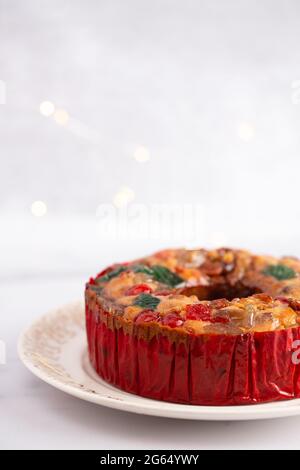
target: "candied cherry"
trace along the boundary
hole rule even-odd
[[[142,323],[146,323],[150,322],[157,321],[159,320],[159,316],[157,312],[155,312],[152,310],[143,310],[143,311],[139,313],[137,317],[135,319],[135,323],[139,324]]]
[[[180,315],[175,312],[174,313],[170,313],[164,316],[162,320],[163,325],[170,326],[168,327],[174,328],[179,327],[183,325],[184,321],[180,316]]]
[[[286,297],[282,296],[278,296],[274,299],[280,301],[282,303],[290,304],[288,303],[290,303],[290,299]]]
[[[138,295],[142,293],[152,293],[152,289],[149,285],[145,284],[138,284],[136,285],[131,287],[126,291],[126,295],[130,296],[131,295]]]
[[[217,316],[210,319],[211,324],[212,323],[221,323],[225,324],[229,322],[229,318],[227,317],[221,316]]]
[[[300,310],[300,301],[296,299],[286,297],[282,296],[277,296],[275,300],[277,300],[281,302],[286,304],[293,309],[293,310],[298,311]]]
[[[269,303],[273,301],[272,297],[265,293],[257,293],[259,294],[254,294],[253,297],[266,303]]]
[[[211,309],[208,305],[200,304],[191,304],[193,305],[188,305],[186,308],[186,318],[190,320],[194,320],[211,321]]]
[[[97,274],[96,279],[100,278],[104,276],[110,272],[115,268],[115,265],[111,265],[113,266],[110,266],[106,268]]]
[[[169,295],[173,293],[172,291],[167,289],[162,289],[164,290],[159,290],[155,292],[155,295],[158,296],[165,296]]]
[[[290,299],[289,304],[289,305],[293,310],[298,311],[300,310],[300,301],[295,299]]]

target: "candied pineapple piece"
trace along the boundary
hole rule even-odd
[[[198,320],[186,320],[184,324],[184,328],[188,331],[196,334],[200,334],[204,333],[204,326],[209,324],[209,322]]]

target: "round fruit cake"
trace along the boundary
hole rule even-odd
[[[89,280],[86,286],[86,323],[90,360],[98,374],[106,381],[126,391],[146,397],[166,401],[198,405],[232,405],[256,403],[300,397],[300,351],[296,351],[300,343],[300,260],[293,257],[276,258],[254,255],[246,251],[223,248],[214,250],[194,249],[169,249],[129,263],[114,264]]]

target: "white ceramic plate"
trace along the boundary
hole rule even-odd
[[[20,358],[30,371],[49,384],[71,395],[96,404],[122,410],[141,414],[183,419],[202,420],[247,420],[283,417],[300,414],[300,399],[256,405],[218,407],[182,405],[148,399],[124,392],[106,383],[95,372],[88,361],[84,319],[84,306],[82,302],[75,302],[51,312],[45,315],[36,321],[21,335],[18,347]]]

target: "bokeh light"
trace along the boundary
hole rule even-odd
[[[57,109],[54,113],[53,117],[57,124],[64,126],[68,123],[69,119],[69,115],[67,111],[63,109]]]
[[[254,126],[250,123],[246,122],[240,122],[237,127],[237,132],[240,139],[246,142],[248,142],[253,139],[255,134],[255,130]]]
[[[54,113],[55,109],[55,108],[54,104],[50,101],[44,101],[40,103],[40,108],[39,106],[40,112],[43,116],[49,117]]]
[[[150,152],[148,148],[144,146],[138,146],[135,150],[133,156],[136,161],[142,163],[146,162],[150,160]]]
[[[46,215],[47,213],[47,207],[46,203],[40,200],[36,200],[38,201],[34,201],[31,206],[31,212],[33,216],[37,217],[41,217]]]
[[[113,200],[114,205],[118,208],[124,207],[132,201],[133,201],[135,197],[135,193],[134,192],[131,188],[124,186],[125,187],[121,187],[114,197]]]

